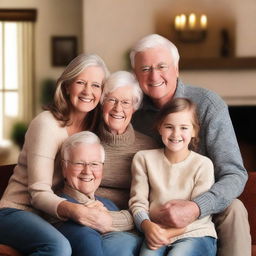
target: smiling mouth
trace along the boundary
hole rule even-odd
[[[92,178],[79,178],[81,181],[86,182],[90,182],[94,179]]]
[[[123,119],[125,117],[123,116],[114,114],[110,114],[111,117],[115,119]]]
[[[170,142],[175,143],[179,143],[183,141],[181,138],[180,140],[174,139],[168,139]]]
[[[159,87],[163,85],[164,83],[165,82],[161,82],[159,83],[149,84],[150,87]]]
[[[93,99],[91,98],[78,97],[79,99],[80,100],[86,103],[89,103],[93,101]]]

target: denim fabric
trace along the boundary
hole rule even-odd
[[[196,237],[186,238],[180,239],[176,241],[169,246],[164,246],[162,247],[157,250],[150,250],[145,243],[145,241],[143,244],[140,252],[140,256],[216,256],[217,247],[217,243],[216,239],[212,237],[207,236],[205,237]]]
[[[104,255],[107,256],[138,256],[142,241],[142,237],[138,235],[132,233],[126,232],[109,232],[111,233],[104,234],[103,237],[103,245]]]
[[[25,255],[50,256],[71,256],[71,249],[69,241],[58,231],[51,225],[40,217],[33,213],[17,209],[11,208],[4,208],[0,210],[0,243],[8,245],[16,249]]]
[[[66,221],[56,228],[69,240],[72,248],[72,256],[104,256],[104,255],[102,247],[102,237],[100,233],[93,229],[89,227],[85,226],[83,226],[72,221]]]
[[[139,252],[140,247],[142,240],[142,238],[134,234],[127,232],[110,232],[102,235],[97,231],[89,227],[83,226],[71,221],[67,221],[57,228],[69,241],[71,245],[72,249],[72,256],[133,256],[137,256]]]
[[[72,256],[137,256],[138,254],[142,239],[138,236],[134,234],[126,232],[111,232],[103,235],[97,231],[89,227],[80,225],[70,220],[65,222],[64,222],[56,227],[69,241],[71,245],[72,249]],[[97,200],[101,201],[108,210],[115,211],[119,210],[115,204],[111,200],[101,197],[96,197]],[[65,194],[60,195],[65,198],[69,201],[74,203],[78,203],[75,199]]]

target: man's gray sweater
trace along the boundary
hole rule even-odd
[[[200,209],[200,218],[212,214],[218,213],[222,211],[231,204],[232,200],[239,196],[243,190],[248,177],[245,169],[243,163],[236,137],[229,114],[227,105],[218,95],[213,92],[206,89],[193,86],[184,85],[179,79],[174,97],[188,98],[197,105],[199,121],[200,121],[200,136],[199,153],[209,157],[213,161],[215,174],[215,183],[208,192],[206,192],[195,198],[193,201],[196,202]],[[133,124],[135,129],[152,137],[157,138],[157,133],[153,130],[155,116],[159,111],[148,97],[144,97],[143,107],[133,114]]]

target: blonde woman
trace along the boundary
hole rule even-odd
[[[12,176],[8,186],[0,202],[0,243],[6,244],[15,248],[25,255],[71,255],[71,247],[66,238],[38,215],[42,212],[61,219],[71,219],[78,223],[92,227],[103,232],[109,231],[112,222],[111,216],[106,212],[101,211],[96,207],[88,208],[82,205],[69,202],[55,194],[56,189],[62,184],[62,178],[59,157],[59,152],[63,141],[72,134],[86,130],[93,130],[97,124],[98,112],[98,105],[101,95],[104,82],[109,73],[103,61],[99,56],[82,54],[76,57],[66,68],[58,80],[53,105],[38,115],[31,123],[25,137],[25,142]]]

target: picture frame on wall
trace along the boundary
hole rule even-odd
[[[55,66],[65,66],[73,59],[77,56],[77,37],[75,36],[54,36],[51,38],[52,50],[52,65]]]

